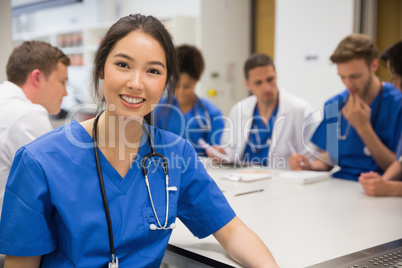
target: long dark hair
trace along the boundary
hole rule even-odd
[[[159,42],[165,53],[167,69],[167,78],[166,82],[167,98],[170,102],[174,97],[174,92],[179,79],[178,62],[174,45],[172,39],[172,37],[161,22],[153,16],[146,16],[139,14],[132,14],[122,18],[112,25],[102,40],[95,56],[93,73],[92,74],[92,80],[94,87],[94,95],[100,100],[100,104],[104,104],[105,100],[103,91],[100,90],[99,84],[100,80],[99,78],[103,73],[106,60],[110,52],[114,47],[118,41],[122,39],[130,33],[137,30],[141,30],[145,33],[150,35]],[[151,112],[143,118],[147,123],[151,123]]]

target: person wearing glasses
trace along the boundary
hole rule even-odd
[[[312,142],[318,146],[321,151],[316,153],[316,159],[310,161],[304,156],[300,154],[292,154],[289,160],[292,169],[297,170],[303,169],[312,170],[329,170],[337,164],[341,169],[333,174],[333,177],[357,181],[361,173],[372,171],[382,174],[395,160],[395,154],[402,129],[402,94],[393,84],[381,81],[375,74],[379,63],[377,56],[378,52],[374,42],[369,36],[362,34],[351,34],[343,39],[330,57],[331,61],[337,65],[338,74],[347,89],[325,102],[323,119],[312,138]]]

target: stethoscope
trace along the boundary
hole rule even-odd
[[[251,151],[255,154],[259,153],[263,148],[259,131],[258,127],[255,121],[254,119],[253,122],[250,132],[249,143]],[[270,132],[271,132],[271,136],[267,138],[266,143],[264,143],[268,146],[271,146],[272,142],[272,134],[273,126]],[[256,144],[254,144],[252,140],[250,140],[252,134],[254,134],[254,135],[256,139]],[[270,121],[273,120],[275,123],[275,119],[276,115],[272,118],[271,117],[267,124],[269,127],[270,125]],[[277,113],[275,112],[274,112],[275,114]],[[275,110],[277,109],[276,107]]]
[[[341,131],[341,123],[342,109],[347,102],[348,99],[342,101],[338,111],[337,120],[338,118],[337,125],[337,136],[338,140],[342,140],[343,141],[347,139],[349,134],[350,128],[351,126],[349,122],[348,123],[346,127],[345,132],[342,136]],[[376,109],[375,115],[373,121],[373,129],[375,129],[375,128],[380,110],[382,105],[383,96],[383,92],[384,92],[382,83],[381,82],[380,95],[380,99],[379,104]],[[372,154],[371,153],[366,145],[365,147],[364,145],[363,152],[366,156],[370,156]]]
[[[210,115],[208,111],[197,95],[195,95],[195,101],[192,109],[193,109],[195,115],[195,119],[196,119],[200,127],[205,130],[211,129],[211,120]],[[202,120],[202,118],[197,109],[197,105],[201,105],[200,106],[204,114],[206,119],[206,123],[205,124]],[[168,123],[170,119],[170,115],[172,111],[171,110],[173,109],[169,109],[169,114],[168,112],[167,120],[165,120],[164,126],[164,130],[167,130]]]
[[[169,191],[177,191],[177,188],[175,186],[169,187],[169,177],[168,175],[169,171],[168,167],[168,163],[166,159],[163,155],[156,152],[153,141],[147,128],[142,124],[142,129],[146,132],[148,140],[150,144],[151,152],[144,157],[142,161],[142,171],[144,175],[149,198],[156,221],[158,225],[152,224],[149,226],[150,230],[166,230],[173,229],[177,226],[173,222],[168,228],[167,225],[169,214]],[[148,169],[151,164],[156,161],[161,164],[163,168],[165,174],[166,192],[166,208],[165,221],[163,227],[160,222],[154,205],[149,183],[148,174]],[[100,187],[105,211],[108,228],[109,241],[110,251],[112,259],[109,263],[109,268],[119,268],[118,258],[115,254],[112,225],[108,203],[106,194],[104,184],[100,161],[97,143],[97,126],[100,115],[105,111],[101,111],[96,117],[93,124],[93,144],[95,156],[95,159]],[[152,160],[148,164],[145,162],[155,156],[160,158],[163,161]]]
[[[261,151],[263,147],[260,136],[258,127],[256,123],[254,122],[251,129],[250,130],[250,134],[254,134],[254,135],[256,138],[256,144],[251,140],[249,140],[249,143],[251,151],[255,154],[256,154]],[[270,136],[266,141],[266,145],[269,146],[271,146],[272,142],[272,140]],[[251,138],[251,135],[250,136]]]

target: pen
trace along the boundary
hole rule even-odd
[[[296,150],[295,149],[289,141],[290,140],[286,140],[286,142],[285,142],[287,146],[292,153],[293,154],[297,154]],[[299,162],[300,166],[304,166],[304,165],[303,161],[301,161]]]
[[[290,151],[294,154],[298,154],[297,153],[295,149],[292,145],[287,139],[286,142],[285,142]]]
[[[235,194],[235,196],[241,196],[242,195],[254,193],[261,192],[264,190],[262,189],[257,189],[259,190],[255,190],[241,193]]]

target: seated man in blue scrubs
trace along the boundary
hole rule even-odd
[[[179,62],[180,80],[178,87],[176,89],[175,98],[172,103],[167,99],[162,99],[160,103],[162,105],[155,109],[154,115],[155,119],[155,124],[157,127],[174,133],[189,140],[195,149],[198,155],[205,156],[205,150],[198,144],[198,140],[202,139],[208,144],[219,144],[224,124],[221,112],[218,107],[206,99],[198,97],[195,93],[195,88],[204,70],[204,61],[201,53],[196,47],[188,45],[180,45],[176,50]]]
[[[366,35],[360,34],[351,34],[342,40],[330,58],[333,63],[337,64],[338,73],[347,89],[325,102],[324,117],[312,138],[313,142],[323,151],[315,156],[318,158],[310,162],[306,157],[300,154],[293,154],[289,160],[292,169],[329,170],[337,164],[341,169],[334,173],[333,177],[357,181],[362,172],[375,171],[382,174],[392,163],[395,159],[395,154],[402,128],[402,94],[393,84],[380,81],[375,74],[378,67],[377,49],[372,39]]]
[[[283,89],[279,89],[277,85],[277,75],[273,61],[267,54],[253,54],[247,60],[244,67],[245,85],[253,95],[248,97],[234,105],[229,114],[228,120],[221,139],[221,147],[213,147],[225,155],[220,157],[236,163],[243,162],[258,164],[278,169],[288,169],[288,158],[292,151],[306,152],[306,146],[315,129],[309,124],[307,119],[312,112],[312,107],[305,101],[287,92]],[[219,158],[208,150],[210,157]]]

